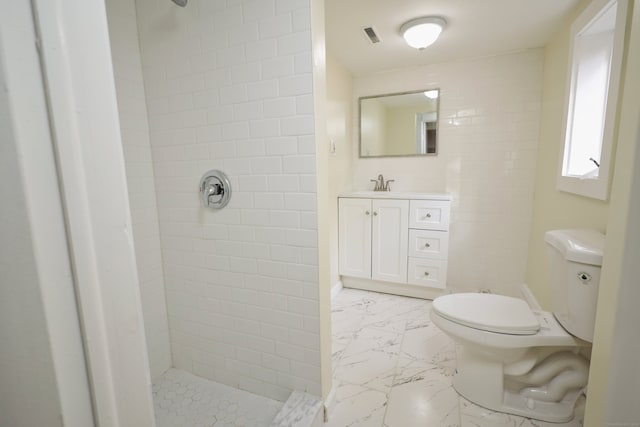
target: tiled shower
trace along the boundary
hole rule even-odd
[[[320,353],[318,296],[316,195],[310,18],[309,0],[190,0],[184,9],[167,0],[107,0],[107,8],[138,267],[151,372],[154,380],[171,366],[218,382],[283,402],[294,388],[320,396]],[[223,210],[215,211],[201,209],[197,189],[201,175],[212,168],[222,170],[229,176],[233,190],[231,201]]]

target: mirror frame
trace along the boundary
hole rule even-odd
[[[358,136],[358,158],[362,159],[379,158],[386,158],[391,157],[395,158],[402,157],[424,157],[437,156],[438,154],[439,137],[440,107],[441,89],[437,87],[426,88],[426,89],[384,94],[364,96],[358,98],[358,116],[357,120]],[[362,101],[368,99],[384,98],[384,97],[422,93],[431,90],[438,90],[438,97],[436,103],[436,111],[437,115],[436,120],[436,148],[434,153],[428,153],[422,154],[418,153],[414,154],[400,154],[378,155],[362,156],[362,131],[361,127],[362,117]]]

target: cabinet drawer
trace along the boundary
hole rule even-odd
[[[410,200],[410,211],[409,228],[448,231],[449,225],[450,205],[450,201],[416,200]]]
[[[447,264],[447,260],[436,260],[410,257],[408,260],[408,278],[407,282],[410,284],[435,288],[446,288]]]
[[[408,257],[415,257],[435,259],[446,260],[448,256],[448,232],[437,231],[410,229],[409,232],[409,242]]]

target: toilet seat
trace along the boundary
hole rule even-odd
[[[500,295],[475,293],[462,293],[442,296],[434,300],[432,308],[436,314],[450,321],[466,326],[484,331],[502,334],[519,335],[533,335],[539,332],[541,326],[536,316],[524,300]]]

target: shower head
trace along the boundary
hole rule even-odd
[[[185,7],[187,4],[188,0],[172,0],[175,4],[181,7]]]

